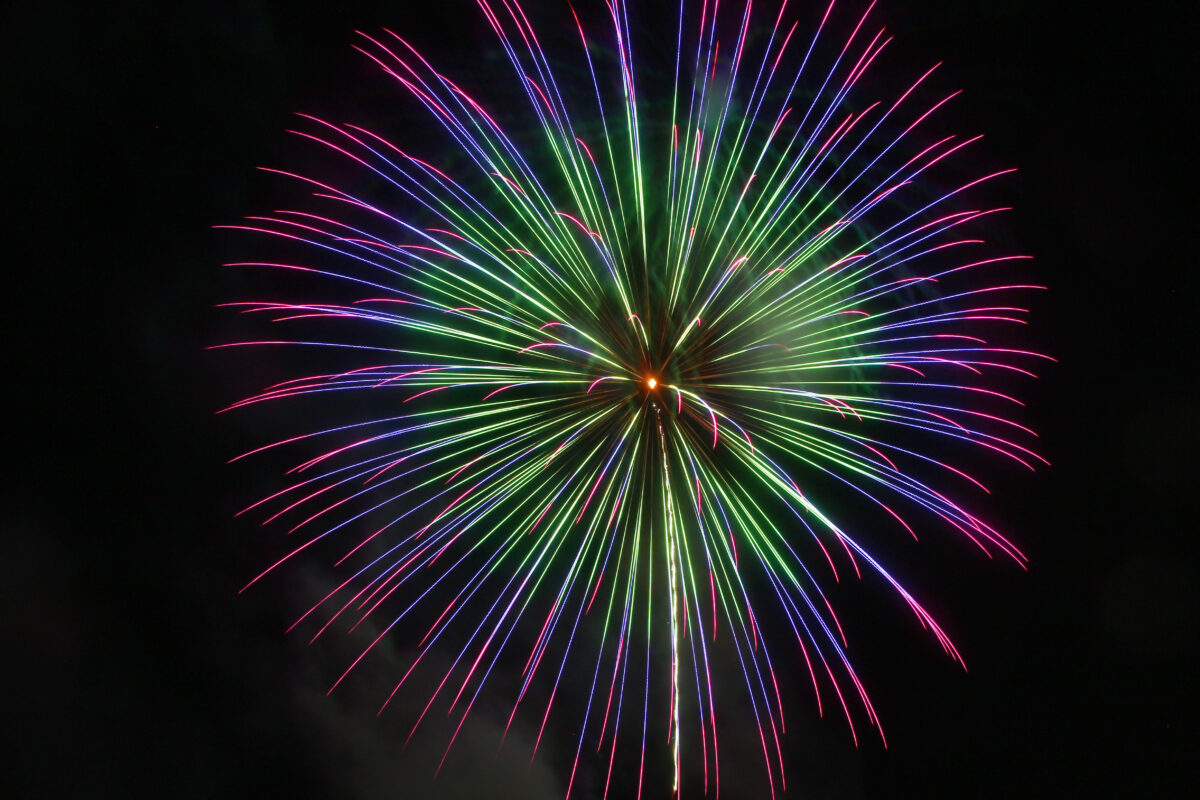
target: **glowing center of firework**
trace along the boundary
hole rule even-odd
[[[650,377],[647,381],[648,386],[652,391],[657,385],[657,381],[655,377]]]

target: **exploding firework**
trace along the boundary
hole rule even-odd
[[[1004,281],[1019,256],[991,252],[978,233],[1002,209],[968,202],[973,189],[1005,172],[952,179],[977,141],[935,132],[951,93],[933,93],[929,69],[877,97],[874,71],[892,42],[866,11],[842,18],[830,8],[766,12],[685,1],[668,30],[640,31],[624,1],[583,16],[569,8],[551,41],[543,40],[516,0],[479,1],[512,81],[500,89],[491,63],[485,92],[439,70],[397,33],[363,34],[358,47],[421,109],[440,142],[414,133],[415,146],[377,126],[337,124],[303,114],[299,134],[326,156],[324,172],[275,172],[305,197],[304,205],[230,227],[253,233],[274,255],[233,266],[267,268],[316,299],[232,304],[302,333],[244,345],[288,346],[304,354],[310,373],[275,384],[233,406],[297,404],[307,426],[245,455],[274,450],[298,454],[283,488],[249,507],[299,539],[264,575],[305,554],[322,554],[344,572],[336,585],[297,621],[322,632],[367,623],[374,634],[336,686],[389,636],[402,639],[412,658],[383,705],[420,669],[436,670],[436,687],[412,729],[439,707],[460,730],[486,685],[508,693],[508,725],[523,711],[543,733],[552,714],[569,715],[575,734],[567,796],[584,764],[609,791],[615,765],[633,753],[640,796],[648,743],[665,731],[678,792],[685,748],[704,794],[719,788],[721,696],[734,694],[750,711],[772,793],[785,785],[779,664],[804,675],[818,707],[879,727],[828,594],[828,584],[853,576],[890,586],[955,660],[959,653],[934,619],[875,555],[882,543],[932,528],[956,531],[989,553],[1023,554],[960,501],[986,490],[959,462],[979,450],[1029,466],[1042,460],[1024,444],[1032,433],[1008,418],[1006,383],[1026,375],[1037,354],[996,343],[1027,314],[1014,299],[1033,287]],[[740,676],[716,686],[718,653]]]

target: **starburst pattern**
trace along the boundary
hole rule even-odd
[[[500,663],[523,663],[510,700],[509,725],[533,694],[539,741],[552,713],[574,714],[578,736],[567,795],[584,759],[598,762],[607,795],[620,742],[640,753],[639,797],[648,739],[663,716],[679,788],[684,727],[697,743],[703,793],[718,790],[720,778],[717,694],[737,692],[752,712],[772,793],[785,785],[778,664],[801,665],[818,705],[879,722],[847,654],[847,639],[826,595],[828,581],[873,575],[892,588],[953,658],[960,657],[940,626],[867,545],[930,527],[955,530],[986,551],[1024,560],[1017,548],[952,495],[979,495],[984,485],[956,460],[974,448],[1030,466],[1042,459],[1025,445],[1031,432],[1009,418],[1002,380],[1026,375],[1037,354],[996,343],[1027,314],[1013,299],[1032,287],[998,279],[1024,256],[996,255],[978,236],[1000,208],[969,206],[970,191],[1003,171],[932,188],[967,159],[975,140],[928,132],[952,95],[928,97],[929,70],[874,100],[874,70],[892,41],[867,12],[842,19],[832,9],[771,9],[683,1],[676,30],[647,36],[674,42],[670,81],[635,67],[635,32],[626,3],[616,1],[587,25],[573,9],[548,48],[516,0],[480,1],[523,102],[500,102],[439,71],[399,34],[362,35],[359,49],[426,111],[444,142],[419,153],[376,129],[304,116],[299,132],[331,157],[333,179],[273,170],[305,191],[307,204],[230,227],[252,232],[282,256],[235,265],[288,272],[323,300],[232,304],[304,331],[306,335],[240,344],[299,346],[330,368],[271,386],[233,406],[308,402],[331,420],[246,454],[278,448],[302,453],[283,489],[248,508],[286,526],[299,541],[268,573],[302,553],[330,553],[345,577],[301,618],[317,630],[370,620],[378,631],[348,673],[391,632],[414,651],[398,690],[435,648],[449,653],[449,665],[412,730],[438,705],[462,725]],[[715,684],[714,649],[723,647],[740,666],[742,688]],[[582,704],[555,704],[567,682],[586,693]],[[574,52],[575,71],[553,66],[550,49]]]

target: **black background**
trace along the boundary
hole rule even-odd
[[[290,113],[301,109],[352,121],[359,105],[376,110],[395,90],[349,47],[355,29],[395,28],[468,69],[463,43],[487,34],[472,3],[394,3],[28,4],[6,10],[5,120],[5,362],[4,515],[0,554],[5,696],[0,794],[7,796],[162,796],[559,797],[565,785],[554,750],[531,766],[521,742],[500,753],[468,740],[454,770],[432,781],[437,744],[399,749],[398,724],[373,717],[382,674],[327,699],[328,676],[350,650],[311,651],[282,628],[313,589],[303,573],[246,596],[236,591],[276,550],[270,534],[231,516],[262,485],[223,461],[259,439],[239,421],[212,413],[259,382],[205,346],[229,339],[228,316],[212,309],[231,289],[219,266],[234,249],[212,226],[269,208],[273,190],[254,166],[287,166]],[[966,132],[985,131],[987,158],[1022,169],[1004,193],[1015,208],[1012,234],[1051,291],[1036,304],[1035,338],[1060,361],[1026,396],[1052,468],[1033,476],[1001,476],[995,517],[1031,557],[1030,572],[949,549],[931,549],[927,592],[971,666],[965,675],[916,630],[879,615],[859,622],[859,659],[889,734],[888,750],[868,735],[856,751],[836,720],[806,722],[810,707],[796,706],[792,797],[994,797],[1107,794],[1175,797],[1194,763],[1197,583],[1194,507],[1199,409],[1195,391],[1194,220],[1185,178],[1191,134],[1182,122],[1196,95],[1185,24],[1165,7],[1016,3],[888,2],[883,10],[906,57],[944,59],[953,81],[969,90],[954,113]],[[735,754],[721,796],[740,795]]]

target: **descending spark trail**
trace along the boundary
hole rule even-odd
[[[477,0],[509,64],[518,103],[479,94],[441,73],[399,34],[363,35],[358,48],[426,112],[443,143],[418,157],[379,131],[304,115],[298,133],[330,157],[331,178],[269,170],[307,194],[305,204],[227,227],[252,234],[278,255],[232,266],[281,272],[322,299],[231,303],[303,333],[237,343],[307,351],[315,372],[276,383],[231,407],[321,401],[328,419],[257,450],[299,453],[284,488],[250,506],[300,540],[250,584],[305,554],[329,558],[346,577],[296,622],[377,630],[334,687],[389,637],[412,647],[412,658],[383,706],[422,668],[439,672],[410,737],[439,702],[453,726],[446,753],[487,686],[511,694],[506,735],[523,705],[539,702],[537,748],[558,700],[584,686],[567,794],[582,770],[602,773],[607,798],[617,764],[636,761],[639,798],[664,715],[676,795],[691,764],[697,764],[702,794],[720,794],[719,695],[737,694],[753,718],[770,794],[786,789],[783,696],[772,646],[794,645],[821,714],[833,696],[857,742],[855,702],[882,737],[879,719],[850,660],[848,639],[824,587],[849,575],[889,586],[954,660],[962,658],[933,617],[881,561],[890,541],[949,527],[983,550],[1025,561],[1018,548],[955,497],[988,491],[960,462],[971,449],[1033,467],[1044,460],[1025,444],[1033,433],[1009,418],[1010,389],[1040,357],[1004,337],[1028,315],[1018,299],[1037,286],[1004,279],[1028,257],[991,252],[980,232],[1004,208],[971,205],[969,196],[1009,171],[951,179],[976,141],[929,132],[954,93],[930,96],[929,70],[883,99],[873,96],[875,68],[892,41],[867,8],[843,19],[832,2],[818,9],[681,0],[667,93],[634,56],[645,42],[623,0],[587,12],[571,8],[562,39],[541,40],[518,0]],[[720,680],[714,660],[719,651],[739,666],[741,687]],[[431,667],[430,651],[448,655],[449,669]]]

